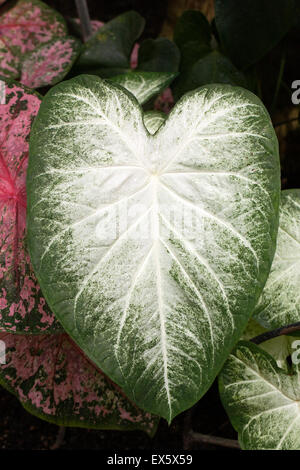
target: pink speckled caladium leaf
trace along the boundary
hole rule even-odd
[[[46,304],[32,269],[28,253],[25,247],[26,209],[26,175],[28,159],[28,140],[32,122],[40,107],[40,96],[24,88],[12,81],[2,81],[5,85],[5,104],[0,104],[0,331],[27,333],[53,332],[61,329]]]
[[[80,41],[74,38],[68,37],[66,38],[59,38],[39,47],[37,50],[28,53],[22,62],[21,77],[21,83],[31,88],[37,88],[49,85],[53,85],[62,80],[69,71],[79,54],[80,53],[81,45]]]
[[[0,340],[4,341],[6,352],[6,364],[0,365],[0,382],[4,387],[17,396],[24,408],[33,414],[48,421],[61,425],[77,426],[101,429],[113,429],[128,430],[139,429],[153,435],[157,427],[158,419],[149,413],[142,411],[127,399],[121,390],[90,362],[74,344],[66,334],[53,335],[21,336],[1,333]]]
[[[0,74],[7,77],[14,78],[19,78],[22,57],[26,53],[34,50],[42,44],[48,42],[57,37],[63,37],[67,35],[67,28],[64,20],[62,16],[54,10],[39,0],[19,0],[14,7],[4,12],[0,19]]]

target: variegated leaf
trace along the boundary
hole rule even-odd
[[[69,37],[64,38],[55,39],[27,54],[22,61],[20,82],[25,85],[31,88],[39,88],[44,86],[53,85],[62,80],[69,71],[79,54],[81,48],[81,44],[77,39]]]
[[[272,329],[296,322],[300,321],[300,189],[286,190],[281,192],[280,219],[276,251],[270,274],[257,307],[256,307],[254,315],[261,325],[268,329]]]
[[[159,129],[166,119],[167,115],[159,111],[148,111],[146,112],[145,112],[143,117],[145,126],[149,132],[151,134],[155,134],[158,129]]]
[[[42,419],[64,426],[75,426],[102,429],[108,429],[127,430],[140,429],[151,435],[155,432],[158,421],[157,418],[140,410],[124,396],[123,392],[90,363],[82,353],[70,340],[66,334],[54,335],[23,336],[0,333],[0,342],[5,345],[5,364],[0,363],[0,383],[17,397],[26,410]]]
[[[67,32],[66,25],[62,16],[51,8],[39,0],[19,0],[14,6],[3,14],[0,18],[0,75],[12,78],[19,78],[21,62],[23,56],[26,52],[33,51],[43,43],[46,43],[54,38],[66,36]]]
[[[136,71],[134,72],[130,72],[126,74],[115,76],[110,79],[113,83],[117,83],[125,88],[134,95],[140,104],[144,104],[152,97],[158,94],[168,86],[174,79],[177,75],[177,73],[144,72],[140,71]]]
[[[260,450],[300,450],[300,373],[299,366],[294,364],[291,370],[284,370],[278,367],[275,361],[269,354],[251,342],[240,342],[237,347],[230,355],[219,377],[220,393],[222,402],[234,427],[238,431],[240,444],[243,449]]]
[[[6,331],[22,333],[38,333],[54,331],[60,328],[46,304],[33,271],[25,244],[26,210],[26,175],[28,160],[29,135],[32,122],[39,109],[41,98],[29,90],[11,81],[6,82],[2,80],[0,93],[4,103],[0,105],[0,331]]]
[[[288,356],[290,356],[294,351],[293,347],[293,342],[297,339],[293,336],[287,335],[281,335],[265,341],[261,342],[259,345],[260,348],[266,351],[275,359],[278,366],[283,369],[288,370],[289,366],[287,360]],[[255,319],[251,318],[240,340],[251,340],[256,337],[267,332],[268,330],[262,327]]]
[[[152,137],[145,128],[141,109],[134,98],[117,87],[94,76],[81,76],[60,84],[50,90],[44,99],[31,136],[28,182],[28,242],[34,267],[49,304],[65,328],[87,355],[140,406],[171,421],[175,415],[194,404],[206,392],[244,328],[264,285],[273,257],[278,220],[279,170],[277,141],[269,116],[258,98],[246,90],[224,85],[207,86],[185,96],[173,109],[167,120]]]

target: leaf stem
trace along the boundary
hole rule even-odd
[[[195,432],[191,432],[190,438],[192,442],[196,442],[214,445],[229,448],[236,449],[240,449],[240,446],[238,441],[233,439],[229,439],[215,436],[203,434]]]
[[[283,76],[286,60],[286,49],[284,49],[281,59],[280,63],[279,72],[276,84],[275,90],[271,107],[271,112],[274,112],[275,108],[276,108],[277,100]]]
[[[80,21],[80,25],[82,33],[83,38],[83,42],[85,42],[91,37],[92,33],[92,28],[90,19],[89,12],[86,0],[75,0],[77,10]]]
[[[240,446],[237,440],[229,439],[224,438],[210,435],[203,434],[195,432],[191,429],[192,426],[193,408],[185,413],[184,421],[183,440],[183,449],[187,450],[191,449],[193,443],[200,443],[213,445],[223,447],[236,449],[240,449]]]
[[[50,450],[54,450],[59,449],[62,445],[65,437],[66,429],[64,426],[59,426],[59,427],[55,442],[50,448]]]
[[[296,322],[296,323],[291,324],[269,331],[261,334],[249,340],[255,344],[260,344],[263,342],[282,335],[286,335],[292,333],[296,331],[300,331],[300,322]]]

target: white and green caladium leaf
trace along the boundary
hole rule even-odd
[[[111,78],[110,81],[118,84],[122,86],[135,96],[139,103],[142,104],[146,103],[150,98],[158,94],[166,88],[174,79],[178,75],[177,73],[157,72],[153,72],[133,71],[126,74],[116,76]]]
[[[293,365],[292,370],[286,371],[278,367],[274,359],[268,353],[252,343],[243,341],[239,343],[226,362],[219,378],[220,394],[222,402],[234,427],[238,431],[240,444],[243,449],[280,449],[285,450],[300,449],[300,372],[298,364]]]
[[[281,192],[280,217],[279,228],[277,242],[277,246],[270,274],[259,302],[255,309],[254,316],[265,328],[270,329],[300,321],[300,189],[286,190]]]
[[[167,118],[166,114],[160,111],[148,111],[146,113],[145,111],[143,118],[144,120],[144,124],[150,134],[155,134],[156,132]]]
[[[279,169],[277,140],[267,112],[257,97],[245,90],[224,85],[205,86],[187,95],[176,105],[159,131],[152,135],[145,129],[141,107],[130,93],[94,76],[81,76],[53,87],[45,96],[31,134],[27,187],[28,191],[28,241],[32,262],[47,301],[67,331],[90,358],[142,408],[171,420],[175,415],[194,404],[206,392],[244,328],[264,285],[273,258],[278,221]]]
[[[289,335],[281,335],[268,340],[261,343],[259,345],[260,348],[266,351],[275,359],[278,366],[283,369],[287,370],[289,369],[289,365],[287,361],[288,356],[291,356],[294,352],[296,355],[297,351],[294,349],[298,348],[299,344],[293,342],[300,340],[297,337]],[[250,340],[262,334],[267,332],[268,330],[263,327],[255,320],[251,318],[240,340]]]

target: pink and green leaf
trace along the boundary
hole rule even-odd
[[[33,271],[25,245],[26,219],[26,176],[28,159],[29,137],[32,122],[39,109],[41,100],[38,95],[12,81],[2,81],[5,85],[5,104],[0,104],[0,331],[4,331],[34,334],[45,332],[54,332],[61,329],[54,316],[47,306]]]
[[[21,83],[31,88],[37,88],[49,85],[53,85],[62,80],[69,71],[79,54],[81,47],[81,43],[76,38],[66,37],[51,41],[32,52],[28,53],[22,62],[21,73]]]
[[[153,436],[159,419],[146,412],[142,411],[126,398],[122,391],[89,361],[66,334],[29,336],[14,335],[1,333],[0,340],[4,341],[6,352],[6,364],[0,365],[0,383],[17,397],[26,410],[43,419],[60,425],[84,427],[100,429],[132,430],[140,429]]]
[[[64,20],[62,16],[54,10],[39,0],[19,0],[14,7],[4,12],[0,18],[0,73],[4,76],[12,78],[19,78],[22,56],[26,53],[34,50],[42,44],[50,41],[55,38],[67,36],[67,28]]]

